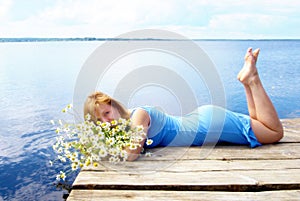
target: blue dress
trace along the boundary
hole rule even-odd
[[[204,144],[210,143],[225,142],[244,145],[248,145],[252,147],[260,146],[261,145],[257,140],[251,128],[250,121],[250,117],[246,115],[230,111],[217,106],[207,105],[199,107],[192,112],[181,117],[169,115],[154,107],[147,106],[139,107],[148,113],[150,117],[150,123],[147,134],[148,138],[153,140],[153,144],[149,145],[144,144],[145,148],[149,148],[161,146],[200,146]],[[132,113],[135,111],[136,107]]]

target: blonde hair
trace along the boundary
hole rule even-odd
[[[91,120],[95,122],[98,120],[96,116],[95,115],[96,108],[101,104],[107,104],[117,109],[120,114],[121,118],[128,119],[130,118],[129,114],[126,108],[118,101],[112,98],[106,94],[98,91],[95,92],[88,96],[84,104],[84,115],[90,114],[91,116]]]

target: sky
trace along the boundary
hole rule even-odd
[[[161,29],[175,32],[189,38],[198,39],[300,39],[300,0],[250,0],[246,1],[240,0],[0,0],[0,38],[29,37],[95,37],[100,38],[115,37],[121,34],[136,30],[145,29]]]

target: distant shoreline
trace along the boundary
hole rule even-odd
[[[41,38],[29,37],[25,37],[23,38],[0,38],[0,43],[11,42],[55,42],[66,41],[64,42],[71,41],[190,41],[188,40],[197,41],[299,41],[300,39],[185,39],[187,40],[181,39],[174,39],[154,38],[102,38],[88,37],[78,38],[80,37],[72,38]]]

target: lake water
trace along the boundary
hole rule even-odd
[[[72,102],[75,82],[83,64],[91,53],[104,42],[98,41],[80,41],[62,42],[20,42],[0,43],[0,158],[0,200],[63,200],[63,191],[55,187],[54,183],[57,170],[49,165],[48,161],[55,157],[51,147],[54,142],[55,135],[52,125],[48,122],[52,119],[58,119],[62,118],[61,109]],[[243,63],[243,58],[247,47],[261,48],[261,54],[258,62],[258,66],[262,81],[279,114],[280,118],[291,118],[300,117],[300,44],[299,40],[276,41],[272,40],[260,41],[247,40],[249,41],[196,41],[206,52],[215,64],[224,86],[225,91],[227,108],[238,112],[247,113],[247,107],[243,89],[240,83],[236,80],[236,76]]]

